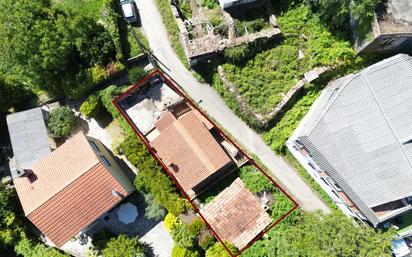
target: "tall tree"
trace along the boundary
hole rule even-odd
[[[66,94],[83,82],[84,76],[80,76],[83,70],[96,64],[101,65],[106,65],[110,58],[114,58],[115,54],[113,41],[102,25],[98,24],[90,17],[84,17],[72,10],[65,10],[53,8],[48,0],[0,0],[0,73],[14,78],[18,81],[47,91],[53,94]]]

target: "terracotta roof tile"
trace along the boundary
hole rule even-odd
[[[173,174],[186,192],[194,187],[232,161],[192,110],[178,118],[158,136],[151,143],[158,155],[163,161],[174,172]]]
[[[65,188],[53,196],[48,201],[32,212],[28,216],[35,226],[41,230],[57,247],[60,247],[66,242],[98,218],[111,209],[123,199],[112,194],[112,190],[116,190],[125,197],[128,193],[102,164],[98,163],[78,178]]]
[[[14,179],[14,184],[26,216],[44,203],[57,193],[64,188],[99,162],[96,156],[83,133],[78,133],[68,140],[61,146],[51,153],[40,160],[31,167],[26,167],[31,169],[37,178],[34,182],[30,182],[26,176]]]
[[[272,222],[272,220],[259,201],[244,185],[240,178],[238,178],[228,187],[224,190],[202,209],[200,211],[209,224],[213,227],[216,232],[221,238],[234,244],[238,249],[242,249],[244,247],[250,242]]]

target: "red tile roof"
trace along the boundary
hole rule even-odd
[[[88,171],[50,199],[44,204],[28,215],[28,217],[36,227],[42,231],[57,247],[60,247],[78,233],[104,214],[111,209],[123,199],[112,194],[112,190],[115,190],[125,197],[128,193],[102,164],[98,163]]]
[[[213,227],[216,232],[222,239],[232,243],[240,250],[250,242],[272,222],[272,220],[262,205],[252,192],[246,189],[240,178],[237,178],[231,185],[224,190],[202,209],[200,211],[208,223]]]
[[[56,246],[60,247],[106,212],[111,209],[123,199],[113,195],[111,190],[115,190],[124,196],[128,195],[127,189],[120,184],[99,160],[92,149],[87,139],[83,133],[78,133],[57,149],[34,165],[32,171],[37,178],[31,182],[27,177],[14,178],[14,184],[25,213],[35,226],[43,232]]]
[[[185,191],[187,192],[232,161],[193,111],[189,111],[176,120],[165,129],[151,143],[158,155],[169,168]]]

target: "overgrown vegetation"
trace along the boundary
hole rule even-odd
[[[354,226],[353,220],[338,212],[334,212],[328,215],[323,215],[319,213],[303,213],[292,215],[285,220],[268,233],[268,237],[261,239],[244,252],[241,256],[250,257],[289,256],[318,256],[349,257],[353,256],[372,257],[376,256],[385,257],[391,256],[390,238],[394,231],[384,233],[363,225]]]
[[[159,10],[162,17],[163,22],[166,27],[169,37],[169,39],[177,55],[182,62],[186,67],[189,67],[189,65],[183,48],[181,44],[179,39],[179,35],[180,31],[172,11],[171,9],[170,2],[167,0],[156,0],[156,4]]]
[[[204,7],[210,9],[214,9],[218,7],[219,5],[218,1],[216,0],[201,0],[200,2],[202,7]]]
[[[207,227],[203,220],[199,218],[196,218],[188,223],[179,218],[174,215],[169,213],[166,217],[164,221],[164,225],[166,228],[170,232],[175,243],[172,253],[172,257],[199,256],[204,256],[204,252],[211,248],[213,244],[216,240]]]
[[[0,250],[14,250],[19,256],[30,257],[36,257],[40,256],[45,257],[68,257],[68,255],[63,254],[54,248],[50,248],[39,242],[33,239],[29,229],[24,221],[23,211],[18,203],[17,195],[15,189],[0,183]]]
[[[255,55],[253,53],[259,50],[259,46],[248,46],[244,45],[237,49],[232,49],[225,52],[226,59],[231,62],[222,65],[227,78],[237,87],[244,101],[248,105],[256,112],[263,114],[269,113],[283,97],[283,94],[287,92],[296,82],[302,78],[304,73],[317,66],[334,66],[343,64],[354,59],[355,54],[349,42],[339,39],[330,33],[327,28],[316,14],[312,13],[308,7],[302,5],[294,8],[286,12],[278,17],[278,23],[285,36],[284,40],[275,47],[259,52]],[[303,53],[304,57],[299,59],[299,50]]]
[[[92,85],[90,70],[95,65],[104,67],[116,59],[115,45],[110,34],[104,26],[100,24],[92,17],[84,14],[76,9],[63,6],[54,6],[48,1],[37,0],[33,1],[13,1],[5,0],[0,2],[0,63],[0,72],[15,81],[29,86],[33,90],[43,90],[52,95],[68,95],[76,98],[79,93]]]

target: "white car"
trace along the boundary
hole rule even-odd
[[[137,21],[137,18],[135,5],[133,1],[131,0],[121,0],[120,4],[121,6],[124,18],[124,19],[130,23],[133,23]]]

